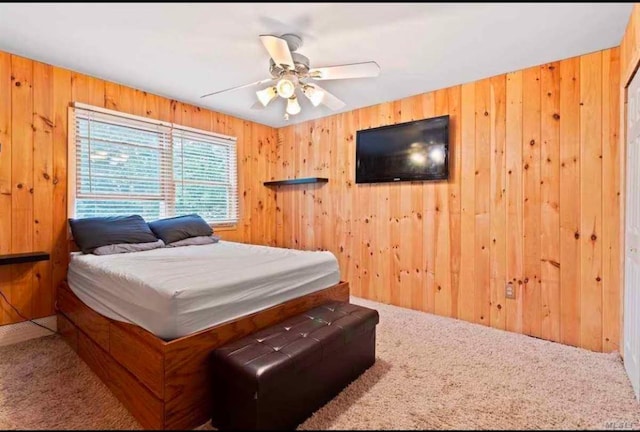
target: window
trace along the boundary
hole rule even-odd
[[[77,104],[73,109],[75,129],[70,158],[75,165],[75,183],[69,185],[74,198],[72,213],[76,217],[108,216],[138,214],[147,220],[197,213],[210,223],[225,224],[237,223],[238,216],[236,148],[236,139],[167,123],[122,114],[117,112]]]

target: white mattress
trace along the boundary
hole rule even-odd
[[[115,320],[136,324],[166,340],[177,338],[278,304],[335,285],[339,280],[339,268],[335,256],[329,252],[312,252],[220,241],[216,244],[157,249],[148,251],[102,256],[79,254],[72,255],[68,273],[69,287],[84,303],[97,312]]]

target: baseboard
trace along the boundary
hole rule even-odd
[[[32,323],[27,321],[24,322],[0,326],[0,346],[4,346],[13,344],[24,341],[49,335],[51,335],[51,332]],[[33,321],[46,326],[55,331],[57,322],[55,314],[51,316],[37,319]]]

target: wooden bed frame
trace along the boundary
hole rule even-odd
[[[211,388],[216,383],[211,383],[208,372],[208,355],[214,349],[222,345],[332,300],[349,302],[349,286],[347,282],[341,282],[331,287],[280,304],[262,311],[239,318],[184,337],[167,342],[138,326],[111,320],[95,312],[78,299],[64,281],[57,292],[57,321],[60,334],[128,409],[143,427],[151,429],[192,429],[206,422],[210,418]]]

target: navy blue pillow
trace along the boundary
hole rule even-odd
[[[68,219],[74,239],[79,248],[85,253],[91,253],[97,248],[106,245],[156,242],[158,240],[142,217],[138,215],[130,216],[100,217],[76,219]]]
[[[168,245],[171,243],[193,237],[202,236],[210,236],[213,232],[211,228],[207,222],[197,214],[181,216],[157,220],[149,223],[148,225],[156,236],[164,241]]]

